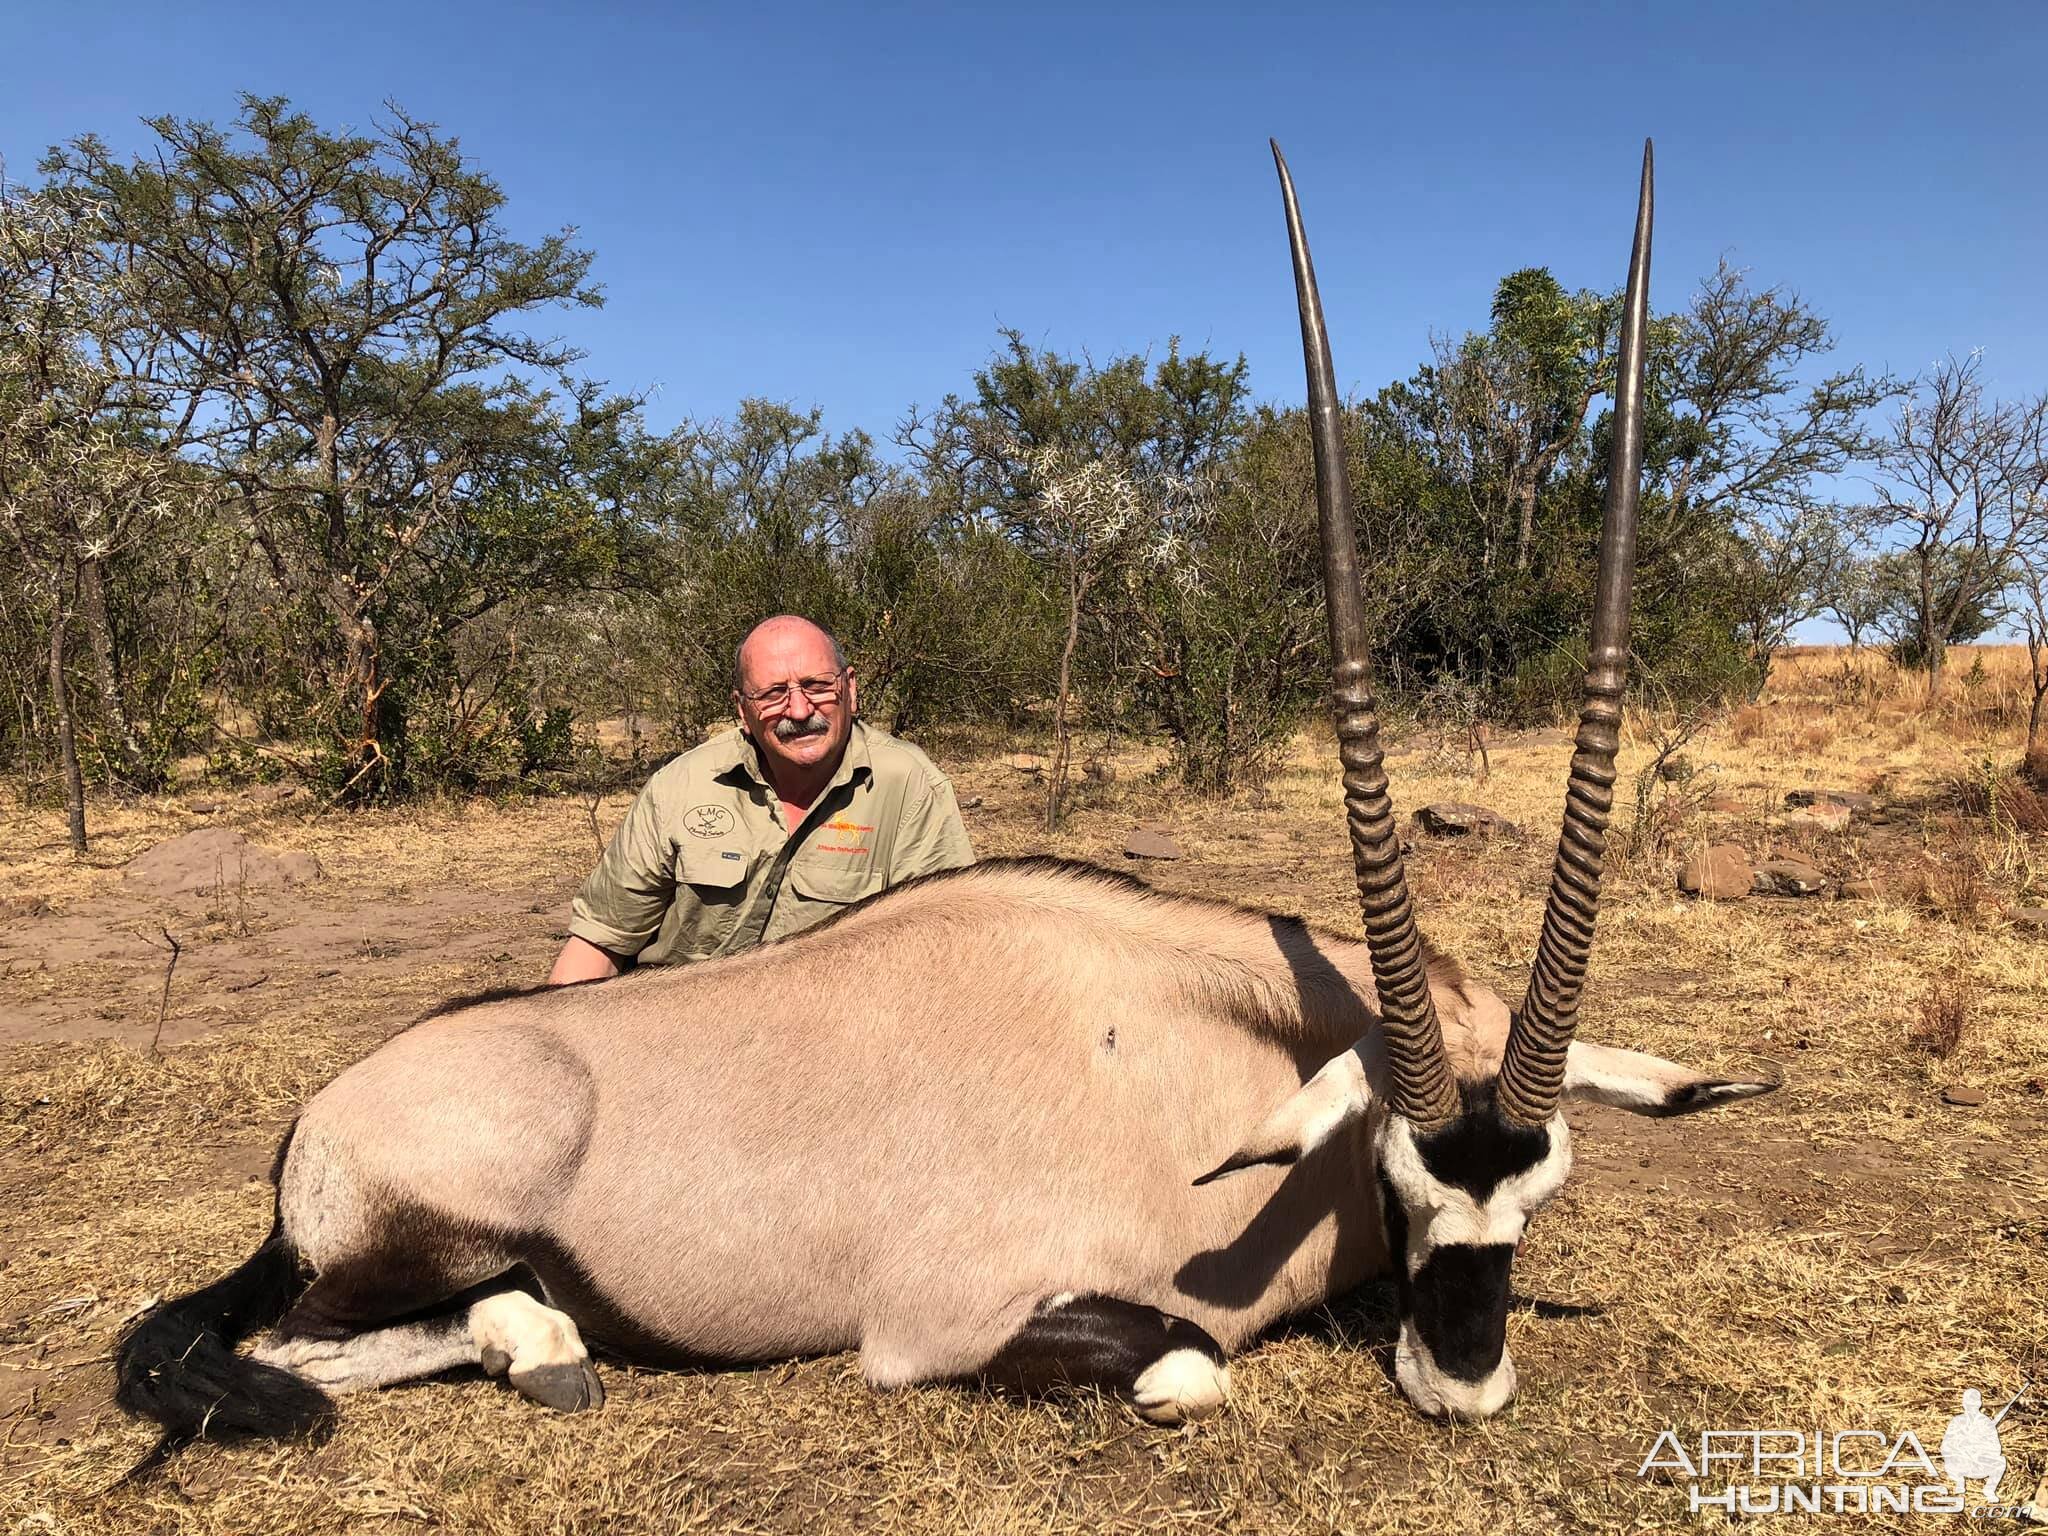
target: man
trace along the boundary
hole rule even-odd
[[[858,722],[855,673],[831,635],[806,619],[784,614],[757,624],[738,649],[733,697],[743,728],[720,735],[670,761],[650,778],[573,904],[570,934],[548,978],[553,985],[612,977],[635,963],[679,963],[729,954],[809,928],[861,898],[916,875],[967,865],[974,859],[950,783],[917,748]]]

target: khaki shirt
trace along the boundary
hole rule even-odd
[[[751,740],[737,728],[672,759],[650,778],[574,901],[569,932],[603,949],[648,964],[688,962],[732,953],[809,928],[860,899],[917,875],[968,865],[974,857],[949,781],[918,748],[855,721],[838,771],[793,835]]]

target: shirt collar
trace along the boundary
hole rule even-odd
[[[728,734],[727,760],[717,771],[716,777],[727,778],[738,775],[773,794],[774,788],[762,765],[758,746],[743,727]],[[826,793],[850,782],[857,773],[872,775],[872,759],[864,723],[856,719],[853,725],[836,772],[826,787]]]

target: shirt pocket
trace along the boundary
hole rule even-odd
[[[690,886],[697,899],[707,905],[726,905],[738,902],[744,893],[752,862],[742,850],[686,845],[680,852],[679,872],[682,882]]]
[[[835,906],[850,905],[880,891],[884,885],[883,873],[870,868],[801,863],[791,865],[787,878],[797,894],[807,901]]]

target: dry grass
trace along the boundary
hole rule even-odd
[[[1934,978],[1921,998],[1917,1017],[1908,1027],[1907,1044],[1945,1061],[1957,1052],[1969,1027],[1975,1003],[1975,988],[1965,973],[1959,970]]]
[[[542,1531],[1603,1531],[1689,1525],[1683,1488],[1634,1475],[1658,1430],[1781,1424],[1912,1429],[1932,1447],[1966,1384],[2001,1403],[2025,1375],[2048,1376],[2047,942],[1996,924],[1968,932],[1909,901],[1682,903],[1671,889],[1671,865],[1694,845],[1731,836],[1759,855],[1794,852],[1903,890],[1909,871],[1971,839],[1982,907],[2038,900],[2039,833],[1995,833],[1950,791],[1984,759],[2017,755],[2018,727],[1990,718],[2003,670],[1933,707],[1865,657],[1791,655],[1761,702],[1689,743],[1688,800],[1610,885],[1586,1004],[1585,1033],[1729,1072],[1782,1075],[1781,1093],[1728,1112],[1666,1123],[1576,1110],[1576,1179],[1525,1242],[1508,1330],[1525,1386],[1513,1409],[1484,1426],[1446,1427],[1417,1420],[1388,1381],[1391,1293],[1371,1285],[1236,1362],[1237,1401],[1220,1419],[1178,1432],[1153,1430],[1099,1399],[1029,1405],[947,1390],[874,1395],[846,1356],[695,1375],[604,1367],[610,1398],[601,1414],[561,1418],[475,1378],[350,1399],[327,1445],[195,1449],[155,1484],[103,1491],[149,1440],[107,1407],[105,1354],[119,1320],[149,1296],[209,1281],[256,1244],[269,1217],[260,1171],[294,1103],[434,997],[542,970],[554,939],[528,910],[560,901],[590,856],[589,821],[578,801],[345,818],[246,812],[259,841],[316,852],[363,911],[455,890],[508,958],[453,960],[436,944],[251,1005],[156,1061],[132,1044],[86,1041],[0,1048],[0,1533]],[[943,747],[984,855],[1045,849],[1113,864],[1134,821],[1167,820],[1190,857],[1143,871],[1158,884],[1290,910],[1355,933],[1356,905],[1326,738],[1307,737],[1264,791],[1197,803],[1146,777],[1156,751],[1120,751],[1116,784],[1081,786],[1073,820],[1050,841],[1036,825],[1039,793],[1000,761],[1022,742]],[[1390,763],[1399,803],[1481,798],[1531,833],[1485,846],[1423,841],[1409,866],[1430,935],[1505,993],[1517,996],[1533,949],[1570,744],[1545,732],[1495,741],[1488,784],[1423,739]],[[8,879],[74,916],[108,895],[120,859],[190,821],[175,802],[99,810],[105,841],[85,867],[67,861],[55,818],[17,816],[0,837]],[[0,1006],[116,1007],[142,975],[108,962],[0,977]],[[1814,834],[1782,820],[1784,791],[1808,784],[1878,791],[1896,808],[1891,825]],[[2023,1403],[2003,1425],[2010,1486],[2029,1490],[2048,1461],[2048,1412]],[[1945,1050],[1910,1040],[1936,997],[1968,1000]],[[1624,784],[1650,760],[1646,723],[1625,747]],[[1981,1109],[1942,1104],[1943,1088],[1982,1089]],[[1695,801],[1718,793],[1748,809],[1710,816]],[[624,810],[616,795],[598,813],[607,832]]]

